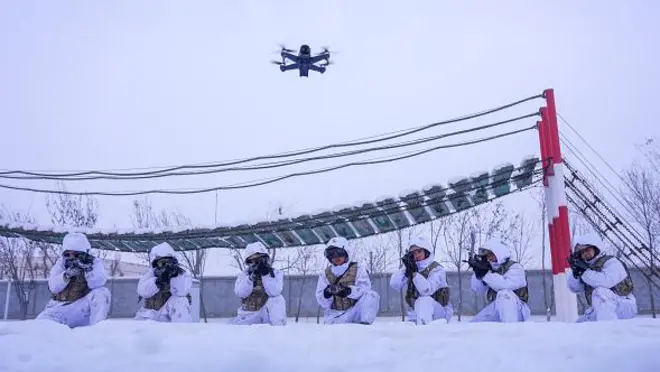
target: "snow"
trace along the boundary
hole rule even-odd
[[[456,177],[452,177],[452,178],[448,180],[448,184],[451,188],[453,184],[454,185],[460,184],[462,182],[469,182],[470,180],[468,177],[464,176],[458,176]]]
[[[490,174],[488,170],[484,170],[480,171],[477,171],[472,173],[469,177],[471,179],[477,179],[477,178],[485,176],[487,179],[490,175]]]
[[[503,170],[501,169],[509,168],[513,167],[514,169],[516,168],[512,163],[508,162],[504,162],[499,164],[494,167],[493,168],[492,174],[498,175],[497,174]]]
[[[141,371],[178,372],[182,371],[321,372],[329,371],[382,372],[404,372],[429,370],[460,371],[552,372],[629,371],[641,372],[657,370],[660,359],[660,321],[648,317],[624,321],[576,324],[553,322],[532,322],[513,324],[488,323],[474,324],[466,323],[434,324],[418,327],[408,323],[377,320],[373,326],[343,325],[326,326],[313,323],[290,323],[286,327],[256,326],[233,326],[221,323],[172,324],[121,320],[110,320],[96,325],[72,330],[52,322],[30,321],[0,322],[0,371],[25,372],[41,371],[94,372]]]

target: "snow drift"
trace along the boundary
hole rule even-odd
[[[585,372],[590,371],[655,371],[660,363],[660,320],[639,318],[626,321],[580,324],[530,322],[515,324],[484,323],[480,324],[454,323],[418,327],[407,323],[389,323],[376,321],[375,325],[340,325],[328,326],[306,323],[291,323],[285,327],[257,326],[235,326],[219,323],[172,324],[123,320],[110,320],[91,327],[72,329],[45,321],[0,322],[0,371],[22,372],[46,371],[87,372],[150,371],[169,372],[194,371],[307,372],[354,371],[358,372],[465,371]]]

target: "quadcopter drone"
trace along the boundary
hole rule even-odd
[[[333,63],[330,60],[330,52],[325,46],[322,52],[314,56],[311,55],[311,49],[308,45],[302,44],[297,55],[293,54],[295,51],[287,48],[281,45],[281,53],[282,61],[271,61],[271,63],[279,65],[282,72],[298,69],[300,77],[308,77],[309,70],[317,71],[322,74],[326,71],[326,67]],[[292,63],[287,65],[285,61],[288,59],[294,63]],[[315,64],[324,61],[326,62],[318,65]]]

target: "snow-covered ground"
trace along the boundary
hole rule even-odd
[[[127,320],[110,320],[91,327],[72,329],[50,322],[36,321],[0,322],[0,371],[21,372],[127,371],[192,372],[203,371],[248,372],[327,372],[353,371],[360,372],[462,371],[551,372],[621,371],[634,372],[657,371],[660,364],[660,319],[639,318],[627,321],[581,324],[536,321],[520,324],[476,324],[462,323],[438,324],[422,327],[394,321],[377,321],[373,326],[355,325],[322,326],[312,322],[292,323],[285,327],[257,326],[232,326],[218,322],[191,324],[165,324]]]

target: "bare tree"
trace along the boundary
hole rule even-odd
[[[300,285],[298,294],[296,307],[295,322],[299,321],[300,314],[302,307],[302,301],[304,297],[304,290],[310,274],[319,270],[320,265],[318,252],[315,246],[305,246],[296,248],[295,255],[290,265],[292,269],[294,269],[296,273],[301,275]]]
[[[652,171],[635,161],[624,173],[624,182],[628,187],[623,189],[621,193],[624,200],[630,206],[632,217],[635,223],[641,227],[644,235],[645,241],[649,249],[650,255],[649,270],[651,278],[654,275],[655,257],[658,235],[660,231],[660,174],[653,174]],[[656,316],[656,311],[652,284],[648,281],[650,302],[652,312],[654,319]]]
[[[550,322],[551,308],[553,306],[552,299],[549,295],[548,290],[548,279],[549,273],[546,272],[547,236],[547,205],[544,187],[539,187],[531,196],[536,202],[539,208],[540,217],[541,243],[541,273],[544,301],[544,306],[546,310],[546,321]],[[550,292],[554,291],[554,286],[553,281],[550,281]]]
[[[533,241],[536,236],[535,231],[535,225],[533,220],[528,218],[522,213],[518,213],[512,215],[509,219],[505,234],[506,236],[504,240],[509,244],[512,250],[513,259],[522,264],[525,268],[532,261],[533,257],[530,251],[530,247]]]
[[[352,260],[364,262],[368,268],[369,273],[383,273],[387,272],[399,262],[399,258],[396,253],[397,249],[397,245],[396,236],[389,233],[376,235],[371,237],[356,239],[353,244],[354,247]]]
[[[0,272],[4,273],[12,283],[14,294],[19,302],[21,319],[27,319],[28,306],[32,291],[36,290],[36,282],[37,274],[35,268],[37,264],[34,261],[35,243],[24,238],[12,238],[4,237],[0,239]],[[18,213],[12,213],[5,209],[0,211],[0,219],[17,223],[35,223],[31,216]]]

